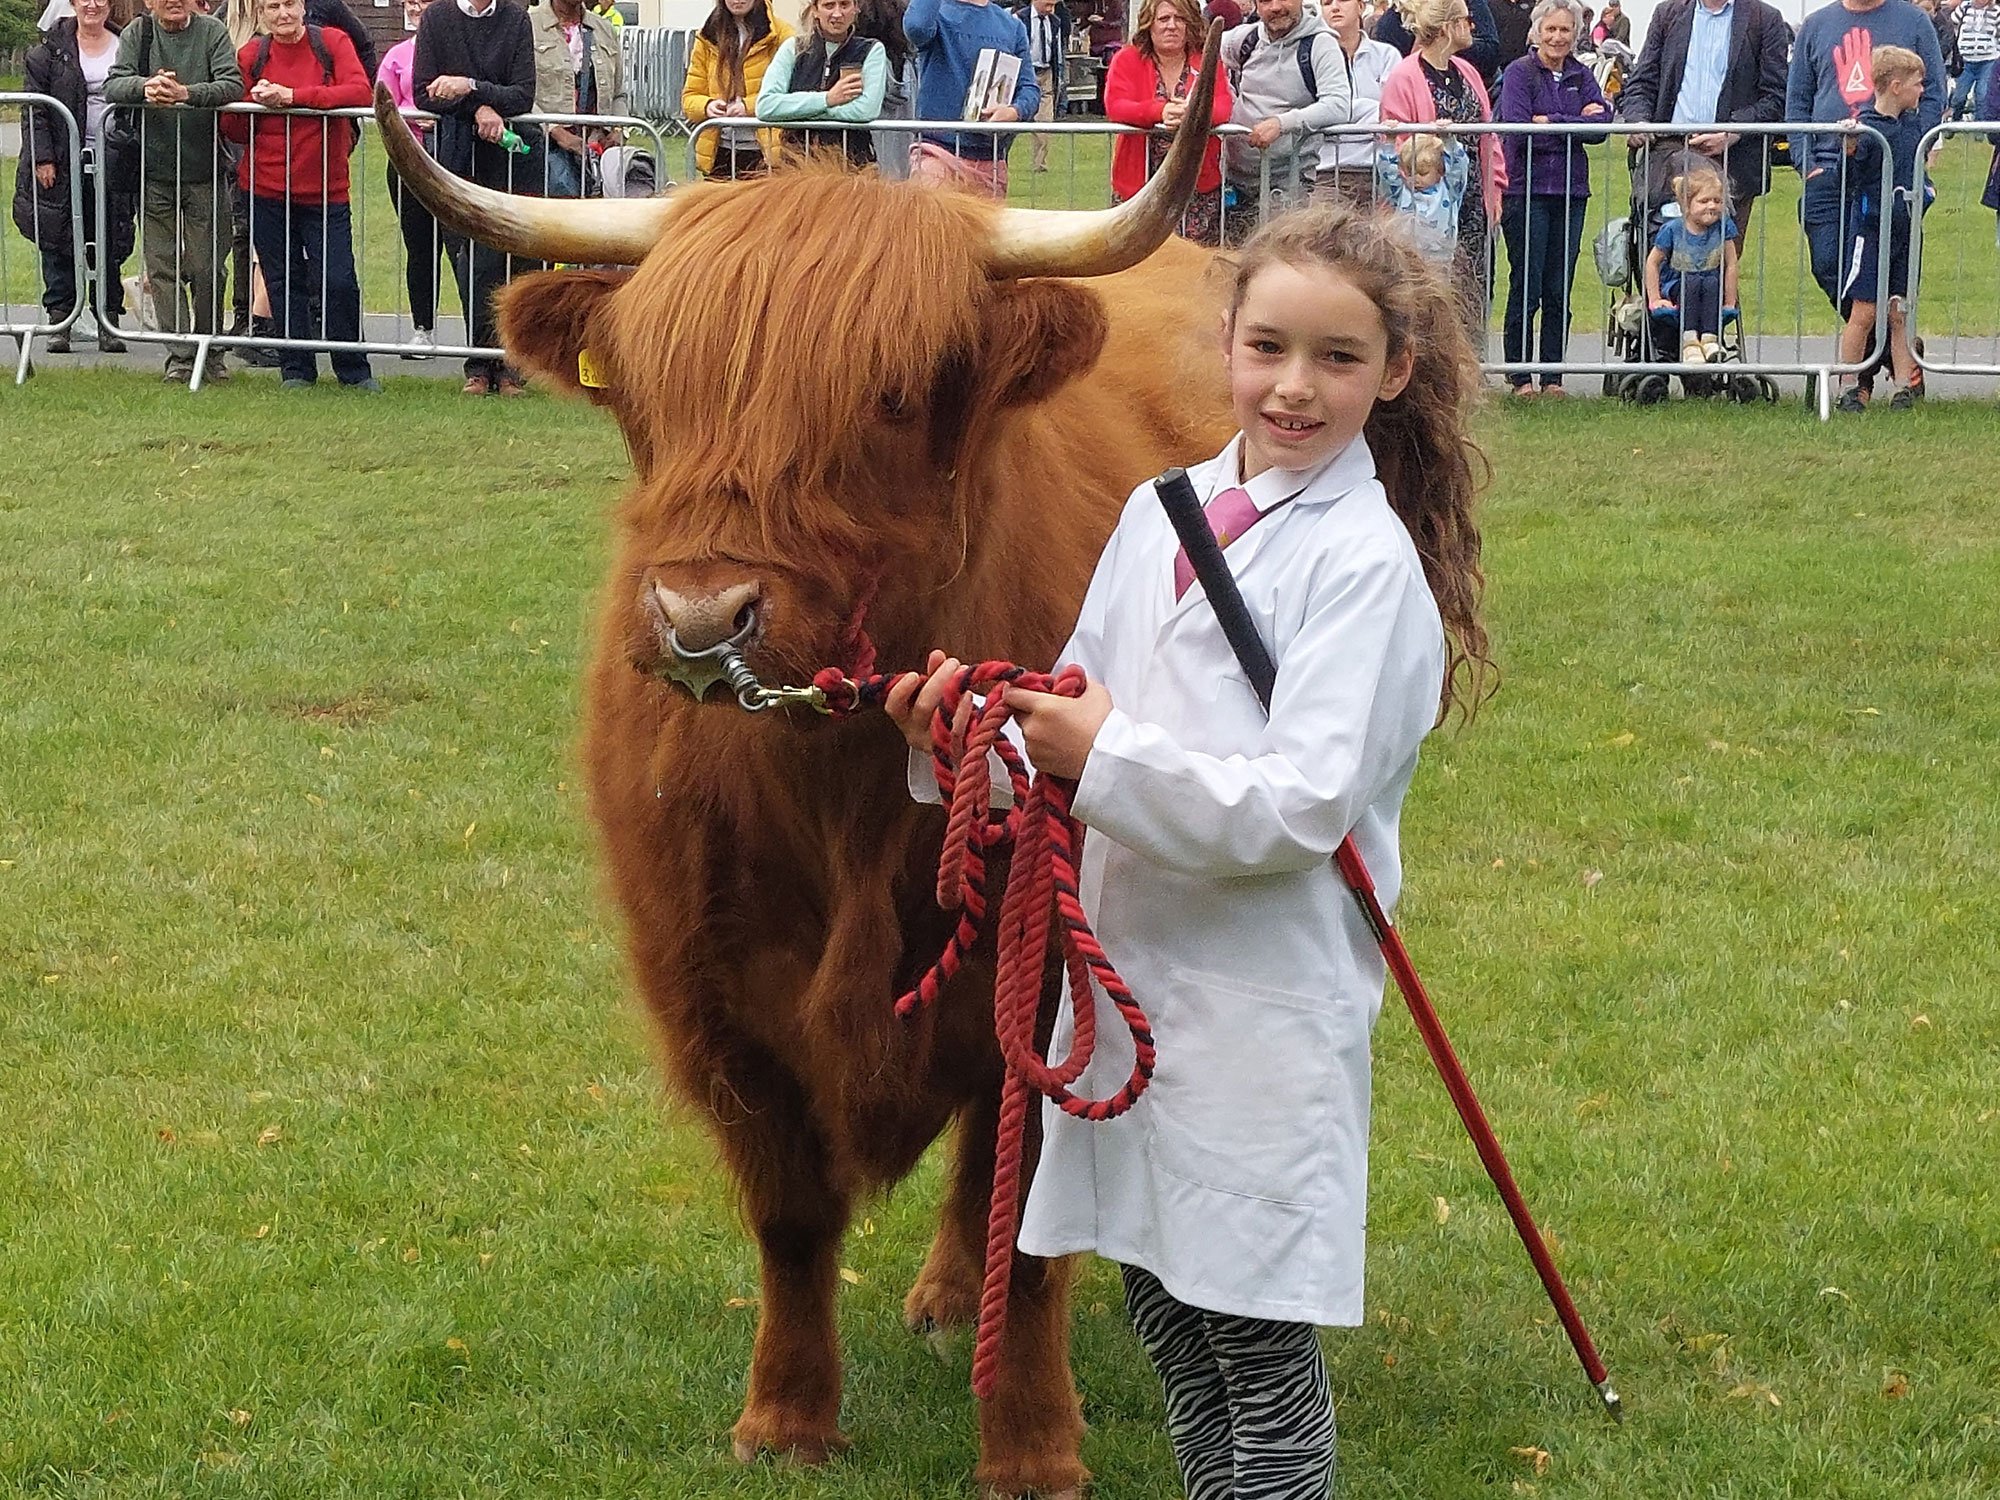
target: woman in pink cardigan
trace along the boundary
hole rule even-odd
[[[1416,41],[1415,49],[1386,75],[1382,87],[1379,116],[1383,124],[1480,123],[1493,120],[1490,97],[1476,70],[1458,56],[1473,40],[1466,0],[1397,0],[1397,4]],[[1460,281],[1476,349],[1485,350],[1488,317],[1490,268],[1489,238],[1492,224],[1497,220],[1506,173],[1497,137],[1484,134],[1477,139],[1480,193],[1467,192],[1459,214]]]

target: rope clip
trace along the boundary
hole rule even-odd
[[[748,631],[700,651],[690,651],[682,646],[671,627],[665,633],[671,659],[657,670],[659,675],[686,688],[697,701],[705,699],[710,688],[722,681],[735,693],[739,705],[748,712],[763,712],[775,708],[804,707],[826,716],[834,713],[824,690],[818,686],[774,686],[763,684],[744,658],[740,648]]]

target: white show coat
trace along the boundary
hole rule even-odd
[[[1177,1300],[1216,1312],[1335,1326],[1361,1323],[1371,1030],[1381,1006],[1386,969],[1358,908],[1329,859],[1351,828],[1388,909],[1400,890],[1399,808],[1439,703],[1445,652],[1442,624],[1413,543],[1386,500],[1365,441],[1360,439],[1311,474],[1271,471],[1246,486],[1265,515],[1224,554],[1279,670],[1268,722],[1198,583],[1174,600],[1176,538],[1149,482],[1133,494],[1102,556],[1063,658],[1106,684],[1116,706],[1094,740],[1073,807],[1087,827],[1081,899],[1108,954],[1153,1022],[1158,1064],[1150,1089],[1125,1117],[1093,1125],[1044,1105],[1045,1142],[1019,1232],[1021,1249],[1043,1257],[1085,1251],[1151,1270]],[[1074,1091],[1101,1098],[1128,1076],[1132,1043],[1115,1010],[1096,989],[1098,1053]],[[1237,444],[1189,475],[1203,503],[1238,478]],[[1070,1045],[1066,1008],[1053,1055]]]

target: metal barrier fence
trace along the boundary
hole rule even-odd
[[[368,380],[367,356],[456,357],[498,365],[504,355],[492,334],[491,296],[513,273],[535,267],[447,235],[388,170],[370,164],[373,113],[361,108],[321,112],[235,104],[206,116],[218,129],[201,130],[202,113],[115,107],[106,111],[97,150],[118,115],[137,116],[140,160],[140,251],[160,327],[134,322],[120,330],[129,341],[165,347],[170,376],[184,375],[194,390],[223,368],[216,357],[227,350],[274,350],[288,378],[314,379],[317,354],[329,354],[343,384]],[[509,149],[506,181],[490,185],[543,196],[653,196],[666,140],[661,128],[635,116],[531,114],[507,122],[520,150]],[[223,258],[229,258],[233,310],[246,315],[252,302],[252,254],[270,297],[274,332],[222,327]],[[251,142],[275,125],[284,130],[283,177],[273,183]],[[459,293],[461,339],[440,336],[446,260]],[[553,130],[603,137],[575,152],[551,149]],[[106,176],[98,175],[96,207],[101,223],[112,210]],[[351,122],[352,148],[336,147],[328,121]],[[412,116],[433,152],[439,135],[431,116]],[[155,114],[168,115],[175,139],[157,142]],[[345,175],[347,202],[328,201],[327,187]],[[107,278],[99,279],[99,323],[107,316]],[[378,281],[394,269],[402,273],[386,298]],[[232,133],[244,137],[233,153],[224,144]],[[160,172],[160,155],[171,157],[171,173]]]
[[[629,25],[619,29],[627,98],[634,111],[642,116],[664,122],[679,133],[687,129],[681,115],[681,101],[696,31],[664,28],[643,28]]]
[[[1382,162],[1396,141],[1424,134],[1461,149],[1476,193],[1481,152],[1514,148],[1526,170],[1474,254],[1460,263],[1470,317],[1485,346],[1487,370],[1517,382],[1559,383],[1564,376],[1602,377],[1606,393],[1642,402],[1664,398],[1677,378],[1688,391],[1751,400],[1775,394],[1774,377],[1807,376],[1826,415],[1835,378],[1865,370],[1886,343],[1887,259],[1875,269],[1875,316],[1861,347],[1843,356],[1827,316],[1812,309],[1812,285],[1831,276],[1854,203],[1871,187],[1888,215],[1886,151],[1877,182],[1863,183],[1849,170],[1849,146],[1882,137],[1851,125],[1731,127],[1745,138],[1820,143],[1830,165],[1802,195],[1781,172],[1769,203],[1743,225],[1742,290],[1727,327],[1693,359],[1688,312],[1655,319],[1643,268],[1672,175],[1686,164],[1683,129],[1649,124],[1617,127],[1630,148],[1602,147],[1610,125],[1492,124],[1340,129],[1317,182],[1246,146],[1243,127],[1219,128],[1219,151],[1237,158],[1222,187],[1198,201],[1183,228],[1192,238],[1233,242],[1273,209],[1319,192],[1413,207],[1397,172]],[[140,341],[182,349],[191,387],[201,385],[212,352],[245,347],[352,355],[502,357],[481,317],[454,342],[442,339],[443,238],[418,204],[375,186],[367,111],[272,111],[240,104],[220,113],[268,131],[275,117],[289,134],[302,120],[317,130],[318,151],[284,152],[286,179],[299,170],[308,182],[235,186],[223,148],[209,141],[193,154],[205,181],[182,154],[169,152],[171,180],[145,183],[156,196],[154,279],[176,290],[164,329],[132,331]],[[1140,130],[1104,122],[993,123],[880,120],[865,126],[792,126],[828,143],[865,130],[879,156],[927,136],[958,143],[1027,136],[1027,150],[1014,149],[1013,200],[1096,208],[1110,200],[1109,147]],[[222,331],[218,268],[189,263],[219,257],[227,223],[243,241],[271,204],[283,232],[265,242],[289,267],[301,232],[321,245],[301,256],[310,291],[279,333]],[[654,172],[642,191],[659,191],[667,133],[637,117],[526,116],[517,121],[529,151],[509,161],[512,186],[562,191],[541,125],[636,132],[651,148],[639,154]],[[339,117],[359,125],[348,239],[358,284],[352,297],[328,240],[337,236],[313,200],[333,165],[325,119]],[[745,119],[700,121],[688,134],[689,170],[712,140],[721,176],[761,168],[761,147],[723,149],[723,130],[773,131]],[[479,308],[511,263],[474,252],[453,259],[462,301]],[[1024,172],[1037,144],[1067,156],[1068,175]],[[1607,290],[1578,292],[1577,269],[1588,246]],[[1595,303],[1605,314],[1601,334],[1569,326]],[[200,282],[209,310],[203,327],[183,294]],[[356,307],[360,323],[337,332],[329,307]],[[101,176],[95,202],[101,218],[108,206]],[[378,283],[386,273],[399,285],[386,299]],[[158,113],[137,111],[142,137]],[[1795,196],[1804,199],[1799,215],[1779,211]],[[1494,330],[1494,301],[1505,313]]]
[[[18,91],[0,91],[0,108],[24,106],[21,171],[29,174],[28,204],[35,233],[28,239],[37,260],[37,273],[45,289],[54,270],[41,210],[48,205],[69,221],[71,303],[66,314],[56,318],[42,317],[25,322],[11,316],[11,298],[0,297],[0,335],[11,335],[17,340],[16,385],[24,383],[32,371],[33,339],[67,333],[76,323],[85,304],[83,288],[88,274],[83,216],[81,133],[77,122],[64,104],[48,95]],[[66,190],[59,201],[54,183],[44,185],[27,164],[34,147],[34,131],[51,128],[47,123],[31,124],[26,107],[42,113],[43,122],[53,121],[67,154]],[[9,261],[9,236],[0,231],[0,290],[16,285]],[[41,312],[51,312],[45,295]]]
[[[1482,368],[1517,384],[1581,376],[1601,378],[1605,394],[1643,403],[1666,398],[1676,380],[1691,394],[1774,400],[1777,377],[1804,377],[1825,417],[1838,379],[1868,370],[1886,348],[1888,257],[1881,257],[1869,288],[1875,312],[1861,348],[1843,354],[1831,315],[1852,217],[1864,197],[1876,206],[1875,232],[1887,230],[1891,168],[1880,134],[1854,124],[1731,124],[1731,133],[1765,145],[1765,162],[1781,143],[1825,151],[1830,163],[1799,189],[1800,213],[1752,212],[1757,194],[1731,205],[1726,164],[1687,150],[1687,126],[1612,123],[1602,124],[1495,123],[1348,126],[1324,132],[1335,146],[1316,173],[1244,146],[1249,131],[1234,125],[1218,127],[1225,182],[1210,205],[1198,200],[1181,230],[1198,241],[1231,244],[1284,204],[1327,194],[1410,211],[1421,227],[1424,206],[1393,163],[1396,143],[1427,135],[1460,147],[1466,194],[1480,194],[1482,154],[1514,156],[1523,168],[1481,234],[1441,247],[1466,288],[1467,312],[1485,356]],[[1068,193],[1032,185],[1027,198],[1067,197],[1067,206],[1100,206],[1111,199],[1107,171],[1092,154],[1089,182],[1074,181],[1081,141],[1147,134],[1135,127],[1099,122],[1049,124],[878,120],[867,125],[795,124],[786,128],[792,149],[832,149],[857,131],[870,134],[876,155],[918,142],[960,151],[980,165],[971,172],[947,162],[939,171],[975,188],[1022,201],[1021,150],[1011,150],[1005,179],[985,170],[984,141],[1019,136],[1055,149],[1070,144]],[[1646,262],[1660,226],[1677,212],[1671,182],[1694,165],[1716,170],[1740,232],[1739,282],[1747,298],[1714,307],[1714,326],[1696,326],[1680,304],[1662,318],[1649,295]],[[765,167],[758,137],[774,130],[751,119],[710,119],[694,125],[688,145],[688,171],[699,174],[706,143],[714,143],[710,178],[727,179]],[[1850,170],[1851,144],[1867,138],[1880,150],[1880,169],[1865,183]],[[1587,307],[1602,309],[1602,332],[1572,350],[1572,324]],[[1601,297],[1577,293],[1577,271],[1586,247],[1605,289]],[[1769,170],[1775,199],[1793,178]],[[1627,144],[1594,151],[1614,130]],[[1818,286],[1830,313],[1813,311]]]
[[[1982,201],[1990,184],[2000,193],[2000,129],[1995,122],[1943,122],[1922,136],[1916,154],[1920,163],[1945,154],[1954,140],[1968,136],[1975,147],[1990,146],[1992,150],[1954,153],[1932,177],[1939,184],[1937,201],[1927,211],[1912,213],[1909,234],[1909,292],[1908,329],[1915,363],[1928,374],[2000,377],[2000,196],[1992,205]],[[1986,248],[1984,268],[1968,264],[1968,246],[1983,244]],[[1989,233],[1978,219],[1988,211],[1997,216]],[[1933,317],[1928,327],[1920,315],[1927,310]],[[1923,288],[1924,272],[1929,272],[1929,288]],[[1961,224],[1961,214],[1973,222]]]

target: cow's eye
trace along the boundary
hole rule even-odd
[[[878,406],[884,419],[894,424],[909,421],[914,414],[904,393],[899,389],[891,389],[883,391],[878,398]]]

